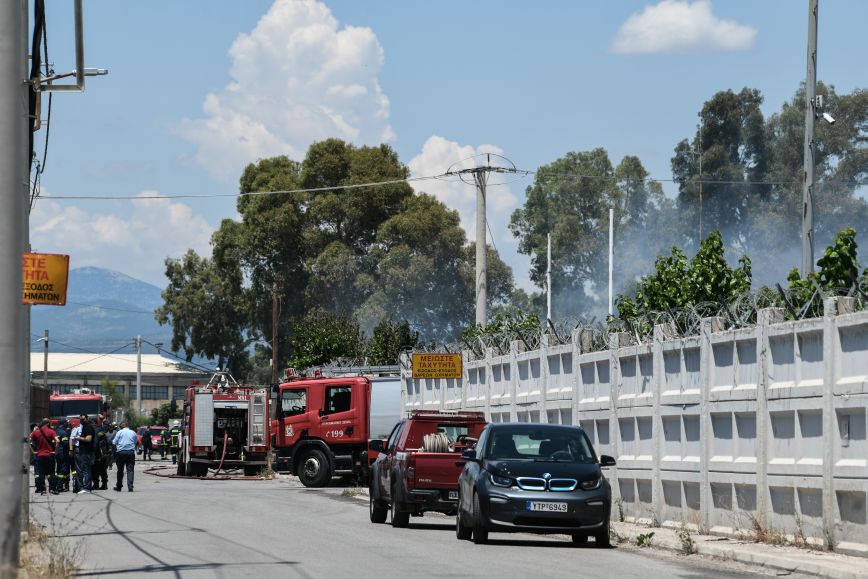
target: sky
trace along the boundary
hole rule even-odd
[[[150,0],[146,2],[90,0],[84,4],[86,66],[109,69],[109,75],[87,79],[86,92],[54,94],[40,194],[31,212],[31,243],[34,251],[71,254],[70,267],[99,266],[164,287],[164,258],[181,256],[190,248],[208,256],[210,235],[223,219],[237,217],[234,196],[245,164],[283,153],[301,161],[310,143],[335,136],[359,145],[390,144],[415,176],[437,175],[474,154],[492,152],[508,158],[519,169],[533,170],[570,152],[605,147],[615,165],[626,155],[637,155],[654,178],[671,179],[670,160],[677,142],[694,134],[703,102],[722,89],[758,88],[765,97],[763,111],[768,117],[790,99],[806,75],[807,0],[518,1],[286,0]],[[868,51],[863,25],[868,19],[868,3],[861,0],[820,0],[817,78],[844,93],[867,86],[861,59]],[[528,277],[529,257],[520,254],[507,226],[511,213],[522,205],[531,176],[488,189],[489,240],[513,269],[517,286],[534,290]],[[57,73],[74,69],[71,3],[46,2],[49,60]],[[475,191],[471,185],[436,180],[417,185],[459,212],[470,240],[475,239]],[[36,135],[37,156],[43,161],[46,129]],[[61,196],[96,196],[96,200],[69,200]],[[146,197],[138,200],[114,200],[107,197]],[[190,194],[216,197],[170,198]]]

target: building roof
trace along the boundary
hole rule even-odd
[[[48,371],[53,374],[64,373],[75,374],[124,375],[137,374],[137,355],[133,354],[56,353],[48,352]],[[141,373],[147,375],[210,375],[201,370],[173,359],[156,354],[141,354]],[[44,370],[44,352],[32,352],[30,360],[32,376],[39,376]]]

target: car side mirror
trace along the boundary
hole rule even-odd
[[[378,439],[374,439],[369,442],[369,450],[375,452],[383,452],[385,449],[385,441]]]
[[[467,449],[462,452],[461,456],[461,460],[467,462],[478,462],[477,454],[475,449]]]
[[[610,456],[606,455],[601,455],[599,459],[599,463],[601,467],[615,466],[616,462],[614,458]]]

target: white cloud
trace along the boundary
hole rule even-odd
[[[723,20],[713,15],[710,0],[664,0],[658,4],[645,7],[641,12],[632,14],[618,31],[610,49],[617,54],[683,53],[705,51],[737,51],[751,48],[757,33],[756,29],[743,25],[731,20]]]
[[[358,144],[378,144],[395,138],[389,122],[389,101],[382,91],[377,78],[385,60],[383,50],[371,28],[339,26],[328,7],[314,0],[277,0],[252,31],[238,36],[229,51],[232,62],[230,70],[231,82],[221,91],[207,95],[203,107],[204,118],[182,121],[179,130],[181,135],[197,144],[196,161],[219,179],[236,179],[244,165],[263,157],[286,154],[300,160],[312,142],[334,136]]]
[[[493,242],[503,260],[512,267],[516,285],[525,289],[534,289],[527,274],[530,264],[529,257],[518,253],[516,240],[508,228],[511,214],[521,203],[509,186],[502,184],[512,178],[496,175],[491,178],[486,197],[486,210],[490,232],[487,236],[488,243]],[[473,156],[483,153],[503,154],[503,150],[494,145],[463,145],[436,135],[428,138],[419,154],[408,163],[413,178],[441,174],[454,165],[453,169],[467,168],[471,166]],[[467,233],[468,239],[472,241],[476,240],[476,187],[454,178],[425,182],[415,185],[416,190],[433,195],[451,209],[458,211],[462,226]]]
[[[141,199],[133,201],[129,217],[123,217],[115,213],[89,213],[76,206],[67,205],[43,198],[35,203],[30,219],[31,244],[34,251],[70,254],[70,267],[95,266],[115,270],[159,286],[165,286],[164,261],[166,257],[179,257],[191,248],[201,255],[210,256],[210,238],[214,228],[200,215],[195,214],[189,206],[166,199]],[[156,195],[154,191],[144,191],[140,195]]]

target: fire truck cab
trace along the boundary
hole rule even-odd
[[[97,422],[101,413],[108,414],[110,407],[103,396],[88,388],[74,389],[71,393],[62,394],[55,392],[49,396],[49,414],[52,428],[68,420],[74,426],[78,425],[81,414],[86,414],[92,421]]]
[[[205,476],[210,469],[236,470],[241,468],[246,476],[255,476],[266,465],[269,450],[268,423],[269,390],[238,384],[228,372],[218,370],[206,385],[192,385],[185,390],[184,409],[177,473],[183,476]]]
[[[336,475],[348,475],[366,479],[368,471],[367,453],[370,430],[371,383],[366,377],[315,378],[307,379],[290,373],[286,382],[279,385],[276,417],[272,422],[272,435],[275,454],[274,469],[296,474],[306,487],[323,487]]]

